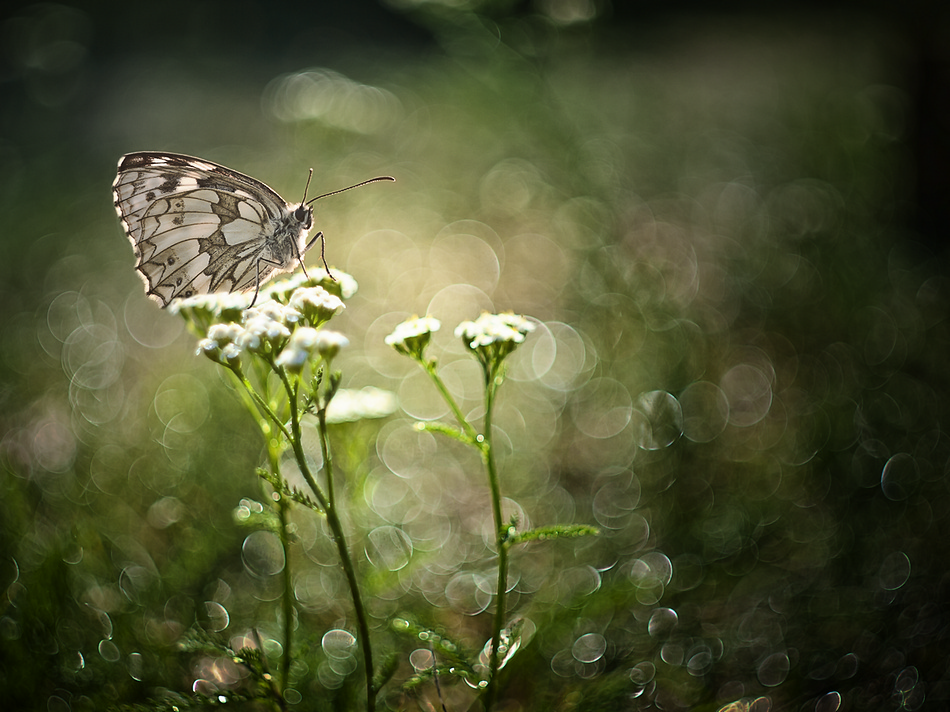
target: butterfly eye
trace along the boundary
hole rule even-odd
[[[308,229],[312,226],[312,209],[305,205],[300,205],[294,212],[295,219],[299,222],[303,228]]]

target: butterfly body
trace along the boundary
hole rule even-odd
[[[115,208],[136,255],[136,267],[145,283],[147,295],[165,307],[175,298],[204,293],[258,290],[260,285],[276,273],[296,270],[310,246],[323,235],[319,232],[308,243],[308,234],[313,224],[313,209],[306,203],[289,204],[266,184],[226,167],[201,159],[173,153],[141,152],[127,154],[120,159],[113,190]]]

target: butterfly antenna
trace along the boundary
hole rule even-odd
[[[303,200],[301,202],[302,205],[309,205],[322,198],[340,193],[375,182],[386,181],[395,181],[395,178],[388,176],[382,176],[371,179],[334,191],[321,195],[307,201],[306,197],[314,169],[310,168],[308,179],[305,188]],[[336,279],[332,274],[325,258],[325,239],[322,232],[318,232],[307,246],[308,250],[318,237],[321,242],[321,259],[324,265],[327,276],[336,283]],[[303,256],[298,254],[298,260],[305,274],[309,280],[303,260]]]
[[[312,177],[313,173],[313,169],[311,167],[309,170],[308,179],[306,183],[304,192],[301,204],[306,204],[307,194]]]
[[[304,203],[308,205],[322,198],[337,194],[375,182],[386,181],[395,181],[395,178],[390,176],[382,176],[371,179],[334,191],[318,196]],[[311,170],[311,176],[312,174],[312,168]],[[308,180],[308,186],[309,184],[309,178]]]

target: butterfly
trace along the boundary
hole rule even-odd
[[[301,203],[290,204],[263,182],[213,162],[181,154],[158,152],[137,152],[121,156],[113,186],[114,206],[136,256],[136,268],[145,283],[146,295],[167,308],[173,299],[214,292],[244,292],[254,289],[253,306],[262,284],[277,273],[292,271],[302,266],[305,253],[320,239],[323,263],[329,272],[323,251],[325,243],[322,231],[307,239],[313,223],[313,201],[373,182],[395,180],[388,176],[377,177],[306,201],[312,172],[311,168]]]

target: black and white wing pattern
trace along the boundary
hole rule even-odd
[[[275,273],[295,270],[309,246],[306,236],[312,225],[312,208],[305,204],[289,204],[264,183],[218,164],[185,155],[157,152],[138,152],[125,155],[119,161],[113,188],[115,208],[136,255],[136,268],[144,279],[147,295],[166,308],[174,298],[214,292],[238,292],[256,289]]]

